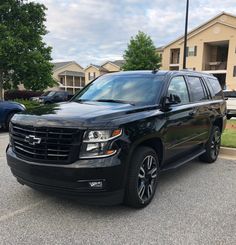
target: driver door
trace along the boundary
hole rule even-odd
[[[194,123],[192,115],[193,108],[190,102],[189,92],[186,81],[184,76],[177,76],[172,78],[169,84],[167,95],[169,97],[175,95],[179,97],[181,101],[177,104],[171,105],[169,109],[165,114],[166,120],[166,124],[164,136],[164,141],[166,150],[165,154],[167,162],[172,160],[173,158],[180,157],[184,155],[194,147],[193,139],[194,133]]]

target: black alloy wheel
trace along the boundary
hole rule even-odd
[[[127,186],[125,198],[125,203],[132,207],[137,208],[142,208],[148,205],[152,200],[154,196],[157,186],[159,180],[160,168],[157,153],[154,149],[145,146],[141,146],[134,151],[132,159],[130,163],[130,169],[127,182]]]

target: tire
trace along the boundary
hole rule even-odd
[[[220,149],[221,141],[221,132],[219,127],[217,126],[213,126],[209,139],[206,144],[206,148],[205,146],[206,152],[198,158],[200,159],[200,160],[207,163],[212,163],[216,161],[218,157]]]
[[[135,150],[132,158],[130,168],[127,184],[125,199],[125,204],[135,208],[143,208],[147,206],[152,200],[154,196],[159,179],[160,169],[157,153],[151,148],[147,147],[140,147]]]
[[[6,129],[8,132],[9,128],[10,122],[12,118],[16,113],[17,112],[11,112],[13,113],[9,113],[6,120],[5,125],[4,129],[5,127],[5,131]]]

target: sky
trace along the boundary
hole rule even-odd
[[[33,0],[43,4],[47,7],[47,20],[46,25],[49,32],[45,38],[45,42],[49,45],[53,47],[52,55],[53,61],[68,61],[73,60],[85,67],[91,63],[99,65],[106,61],[111,60],[122,59],[123,54],[131,37],[136,35],[139,30],[144,32],[150,35],[156,47],[162,46],[184,34],[185,9],[186,0],[107,0]],[[236,15],[236,5],[235,0],[190,0],[189,21],[189,30],[199,25],[223,11]]]

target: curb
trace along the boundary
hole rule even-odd
[[[236,148],[222,147],[220,149],[220,155],[223,159],[224,157],[225,155],[225,158],[236,160]]]
[[[236,157],[236,148],[222,147],[220,149],[220,153],[223,154],[231,155],[235,157]]]

